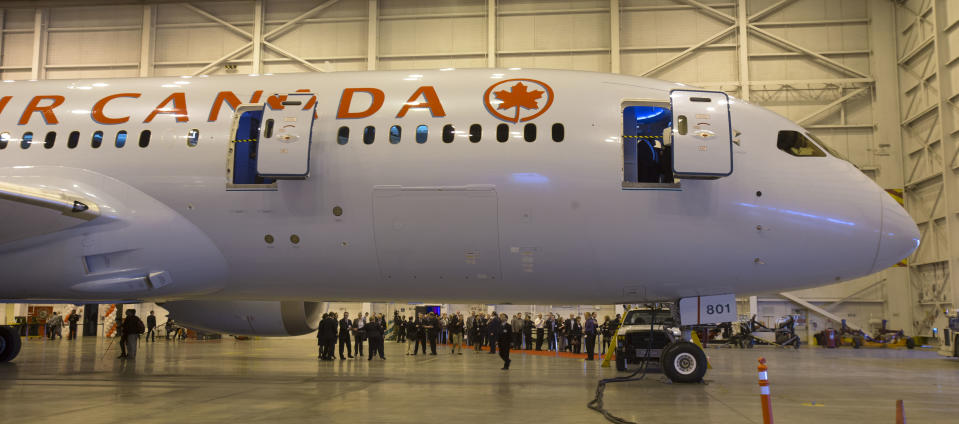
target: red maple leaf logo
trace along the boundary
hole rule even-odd
[[[494,96],[503,102],[496,108],[499,110],[507,110],[512,108],[516,109],[516,116],[513,122],[518,122],[521,108],[528,109],[539,109],[537,101],[545,92],[541,90],[527,91],[527,86],[519,82],[509,88],[509,91],[503,90],[494,92]]]

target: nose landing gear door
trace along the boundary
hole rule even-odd
[[[673,172],[676,177],[690,179],[713,179],[730,175],[733,171],[732,152],[732,135],[730,119],[728,95],[722,92],[686,90],[671,90],[670,95],[673,118],[671,135],[673,155]]]
[[[310,152],[312,129],[314,118],[315,103],[310,107],[306,107],[314,96],[310,93],[293,93],[286,96],[279,109],[274,109],[268,104],[264,107],[260,132],[259,149],[257,164],[257,174],[264,177],[287,179],[306,179],[310,171]]]

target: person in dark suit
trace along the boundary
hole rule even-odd
[[[333,313],[324,314],[318,332],[318,343],[320,346],[320,359],[325,360],[334,360],[334,351],[333,347],[336,340],[336,335],[337,323]]]
[[[526,313],[524,320],[523,332],[524,334],[524,350],[533,350],[533,340],[532,333],[533,335],[534,324],[530,313]]]
[[[594,356],[598,325],[594,316],[595,314],[587,313],[587,317],[584,329],[586,335],[585,348],[587,355],[587,360],[592,361]]]
[[[155,311],[150,311],[150,313],[147,317],[146,327],[147,331],[145,338],[145,342],[155,342],[155,329],[157,326],[156,318],[154,312]]]
[[[500,356],[504,362],[502,370],[508,370],[511,362],[509,355],[510,350],[510,346],[513,340],[513,332],[511,326],[508,322],[508,317],[505,313],[500,316],[500,324],[496,338],[498,342],[500,351]]]
[[[78,322],[80,318],[75,309],[73,309],[70,314],[68,318],[69,331],[68,336],[68,340],[75,340],[77,337],[77,330]],[[152,317],[152,310],[151,315]]]
[[[352,329],[352,321],[347,317],[349,316],[348,312],[344,312],[344,316],[339,322],[338,342],[339,350],[339,355],[341,360],[344,360],[343,351],[345,345],[348,355],[352,360],[353,356],[351,347],[350,332]]]
[[[416,332],[416,323],[413,316],[410,316],[408,320],[403,324],[407,346],[406,355],[413,355],[414,346],[416,346],[417,339]]]
[[[450,335],[451,346],[452,344],[451,354],[457,353],[462,356],[462,347],[464,331],[464,326],[462,314],[459,313],[455,314],[451,314],[448,323],[448,328]]]
[[[326,342],[324,334],[325,334],[325,327],[328,314],[323,314],[319,323],[317,330],[318,359],[325,360],[325,352]]]
[[[368,360],[372,360],[374,356],[378,353],[380,358],[384,360],[386,359],[384,353],[384,343],[383,339],[385,326],[385,318],[381,315],[374,317],[368,321],[364,328],[366,328],[366,335],[369,342],[368,350],[369,354]]]
[[[485,331],[485,315],[481,313],[477,315],[473,318],[470,336],[470,341],[473,345],[474,351],[477,352],[481,351],[483,344],[483,337],[482,335]]]
[[[405,343],[405,320],[399,316],[398,311],[394,311],[393,327],[396,335],[396,343]]]
[[[544,325],[547,336],[547,350],[556,350],[557,345],[556,336],[556,320],[555,316],[551,313],[549,313],[545,324]]]
[[[437,353],[436,348],[437,342],[441,329],[440,321],[438,317],[435,313],[431,312],[428,319],[428,335],[430,347],[431,355],[436,355]]]
[[[415,357],[419,352],[422,345],[423,354],[426,354],[426,328],[425,319],[422,313],[418,313],[417,318],[414,322],[415,340],[415,346],[413,354]]]
[[[571,347],[572,352],[577,354],[581,353],[581,349],[583,329],[582,325],[580,321],[580,317],[576,316],[572,321],[569,336]]]
[[[487,333],[490,346],[490,350],[489,354],[496,354],[496,344],[500,336],[501,331],[504,325],[508,325],[508,318],[504,313],[502,319],[494,310],[492,317],[487,326]],[[509,337],[512,337],[512,330],[510,327]]]

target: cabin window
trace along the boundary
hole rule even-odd
[[[669,132],[672,124],[672,113],[666,105],[653,103],[648,104],[625,106],[622,111],[623,125],[622,143],[623,147],[623,156],[624,188],[634,183],[673,184],[674,180],[672,172],[671,147],[664,142],[664,132]]]
[[[5,149],[7,146],[11,138],[11,135],[7,132],[4,132],[0,133],[0,150]]]
[[[94,148],[98,148],[101,146],[103,138],[103,132],[101,131],[97,131],[93,133],[91,140],[91,147]]]
[[[373,144],[375,137],[375,126],[368,126],[364,128],[363,140],[364,144],[370,145]]]
[[[810,140],[797,131],[783,130],[778,132],[777,147],[781,150],[791,155],[799,157],[825,157],[826,155],[823,151]]]
[[[192,129],[188,132],[187,141],[187,145],[190,147],[195,147],[198,145],[199,135],[199,130],[197,129]]]
[[[32,142],[33,137],[33,133],[31,132],[26,132],[23,136],[21,142],[21,148],[24,149],[28,149],[30,146]]]
[[[56,137],[56,133],[53,131],[49,131],[46,135],[44,139],[44,148],[49,149],[51,149],[54,145]]]
[[[508,141],[509,135],[509,128],[507,124],[498,124],[496,130],[496,139],[500,142],[504,142]]]
[[[525,141],[530,142],[535,141],[536,137],[536,125],[531,123],[524,126],[524,137]]]
[[[337,138],[337,143],[340,145],[346,145],[349,140],[349,128],[346,126],[342,126],[338,129]]]
[[[416,129],[416,142],[420,144],[426,143],[428,135],[428,125],[419,125]]]
[[[442,136],[442,141],[445,143],[450,143],[454,140],[454,136],[455,130],[453,126],[448,124],[443,127]]]
[[[477,124],[471,124],[469,132],[469,141],[475,143],[481,141],[482,129],[481,125]]]
[[[562,142],[565,136],[564,125],[560,123],[554,123],[552,126],[552,140],[555,142]]]
[[[73,131],[69,134],[68,139],[68,145],[67,143],[68,148],[72,149],[77,147],[79,140],[80,135],[79,131]]]
[[[138,143],[139,147],[144,148],[148,147],[148,146],[150,142],[151,135],[151,131],[149,130],[144,130],[142,131],[141,131]]]
[[[389,135],[389,142],[392,144],[399,144],[401,137],[401,129],[399,125],[395,125],[390,128]]]
[[[127,137],[127,132],[124,130],[120,130],[116,135],[115,141],[115,145],[117,148],[121,148],[125,146],[125,144]]]

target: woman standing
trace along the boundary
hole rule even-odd
[[[503,370],[508,370],[511,361],[509,357],[509,352],[512,341],[512,328],[509,322],[509,317],[504,313],[500,315],[501,325],[497,339],[500,351],[499,353],[504,362]]]
[[[612,335],[611,332],[611,320],[609,315],[605,315],[603,324],[600,327],[602,338],[600,349],[601,350],[600,355],[605,355],[607,346],[610,344]]]

